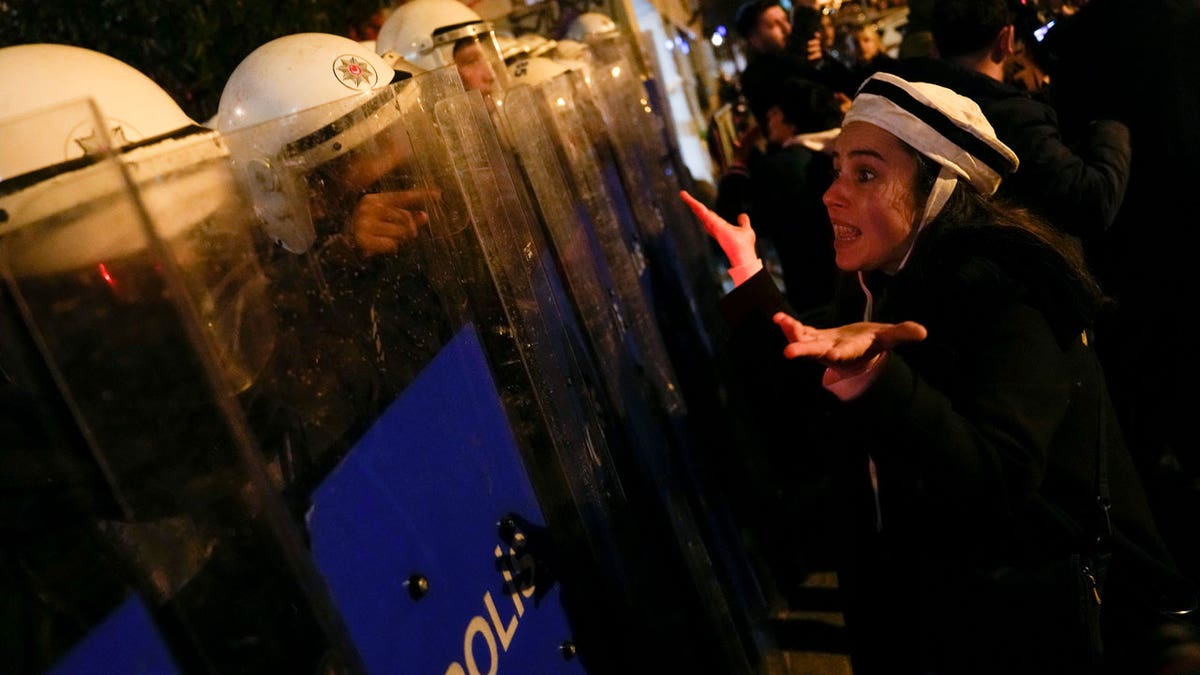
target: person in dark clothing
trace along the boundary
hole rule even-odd
[[[735,220],[740,213],[747,213],[756,223],[761,236],[772,245],[778,257],[789,302],[800,312],[824,306],[832,296],[836,272],[833,260],[832,235],[821,196],[831,181],[832,162],[825,150],[836,135],[842,117],[841,98],[827,87],[801,78],[791,78],[781,83],[778,103],[768,109],[765,119],[767,152],[748,156],[746,165],[736,165],[719,181],[716,211],[728,220]]]
[[[735,25],[740,35],[745,39],[749,49],[748,64],[739,77],[739,82],[752,114],[759,125],[765,125],[767,110],[778,101],[780,84],[790,78],[798,77],[813,80],[847,95],[852,94],[858,83],[848,68],[828,56],[821,47],[821,40],[817,34],[819,23],[814,24],[811,16],[812,8],[801,6],[796,9],[803,18],[803,33],[796,33],[790,18],[776,0],[753,0],[742,5],[735,15]]]
[[[813,36],[822,30],[822,19],[823,11],[809,0],[793,3],[791,18],[792,30],[788,38],[786,48],[798,54],[807,56]],[[821,46],[819,40],[816,46]]]
[[[1185,359],[1169,368],[1145,367],[1142,355],[1149,353],[1188,353],[1190,336],[1178,327],[1176,300],[1163,290],[1186,287],[1188,246],[1162,246],[1160,238],[1145,236],[1145,223],[1187,223],[1197,220],[1190,202],[1178,198],[1200,181],[1200,172],[1192,158],[1200,151],[1200,136],[1194,121],[1200,113],[1200,74],[1186,44],[1200,26],[1200,9],[1195,3],[1159,2],[1152,6],[1108,0],[1090,4],[1073,17],[1060,17],[1044,39],[1040,53],[1051,74],[1047,103],[997,81],[1012,16],[1004,0],[938,0],[933,18],[935,37],[944,58],[964,68],[953,70],[934,60],[909,60],[895,73],[936,82],[976,99],[1001,137],[1019,154],[1022,166],[1000,193],[1045,214],[1057,226],[1081,238],[1091,267],[1114,304],[1098,319],[1096,348],[1102,359],[1122,428],[1164,535],[1185,574],[1200,582],[1200,547],[1194,534],[1194,515],[1200,507],[1200,465],[1190,419],[1197,366]],[[1135,37],[1146,42],[1121,50],[1096,49],[1096,45],[1128,44]],[[979,53],[978,45],[993,45]]]
[[[1020,157],[1020,168],[1001,187],[1000,195],[1040,214],[1058,228],[1085,241],[1099,236],[1111,225],[1124,196],[1130,170],[1131,150],[1128,127],[1115,119],[1094,119],[1078,138],[1067,139],[1060,128],[1057,112],[1051,105],[1004,81],[1004,67],[1014,54],[1014,19],[1006,0],[937,0],[931,16],[932,34],[941,59],[914,57],[883,68],[909,80],[936,83],[970,98],[978,104],[994,128],[998,137]]]
[[[773,249],[763,251],[764,257],[773,256],[779,263],[789,302],[799,311],[820,309],[832,299],[837,275],[833,257],[832,233],[821,196],[832,179],[832,161],[827,148],[839,129],[842,115],[842,97],[816,82],[795,78],[782,82],[780,102],[768,110],[765,123],[768,148],[764,154],[752,154],[745,165],[725,173],[719,184],[715,209],[731,221],[746,212]],[[775,451],[795,439],[798,430],[777,396],[765,395],[749,382],[740,382],[750,424],[759,436],[767,468],[753,478],[759,511],[746,519],[757,533],[759,545],[785,600],[800,588],[809,572],[831,568],[819,553],[829,536],[822,514],[826,512],[828,482],[822,468],[796,465],[796,454]],[[802,484],[796,480],[797,473],[806,476]]]
[[[787,13],[777,0],[753,0],[740,6],[735,15],[735,27],[746,42],[749,54],[747,66],[739,76],[739,82],[752,114],[759,125],[764,125],[767,110],[775,101],[775,90],[781,82],[790,77],[802,76],[807,69],[805,58],[795,56],[786,49],[792,30],[792,25]]]
[[[864,78],[852,68],[844,46],[839,47],[838,39],[840,32],[834,21],[834,14],[816,7],[799,5],[793,11],[793,30],[787,41],[786,50],[804,63],[805,76],[848,97],[852,95]]]
[[[878,26],[870,22],[852,25],[849,29],[848,36],[853,60],[850,68],[855,84],[860,84],[877,71],[890,69],[895,60],[892,56],[885,51],[882,40],[882,35]]]
[[[1145,354],[1190,354],[1193,337],[1181,320],[1180,293],[1193,283],[1194,247],[1181,244],[1180,238],[1194,230],[1198,220],[1195,202],[1188,197],[1200,183],[1200,124],[1200,60],[1195,57],[1195,39],[1200,33],[1200,4],[1191,0],[1093,0],[1071,17],[1060,17],[1042,42],[1050,55],[1051,91],[1065,131],[1088,130],[1089,114],[1099,110],[1128,125],[1134,151],[1126,195],[1108,231],[1089,244],[1088,255],[1105,290],[1117,303],[1109,322],[1100,326],[1099,349],[1112,383],[1123,426],[1163,532],[1181,567],[1195,580],[1200,580],[1200,539],[1196,535],[1196,515],[1200,508],[1200,447],[1195,438],[1195,387],[1200,375],[1200,362],[1190,358],[1175,359],[1168,365],[1146,363]]]
[[[907,4],[909,9],[903,36],[899,48],[898,57],[903,58],[923,56],[936,56],[930,25],[930,20],[933,8],[934,0],[909,0]]]
[[[837,441],[825,447],[838,490],[847,541],[839,576],[855,673],[1081,673],[1095,670],[1095,653],[1075,636],[1087,635],[1085,618],[1072,614],[1079,597],[1054,584],[1038,585],[1038,572],[1091,548],[1094,535],[1112,543],[1112,558],[1102,592],[1104,637],[1113,651],[1125,649],[1139,621],[1154,614],[1137,601],[1181,581],[1158,533],[1118,428],[1089,335],[1102,296],[1074,241],[1028,212],[992,198],[1003,177],[1017,167],[1017,157],[996,135],[976,103],[943,87],[880,73],[865,82],[844,120],[834,151],[835,181],[823,197],[833,226],[838,268],[858,276],[841,288],[826,318],[803,323],[793,318],[755,256],[749,221],[733,227],[686,194],[684,198],[729,257],[736,288],[722,301],[736,347],[760,357],[762,382],[809,418],[825,407]],[[1106,475],[1114,534],[1109,538],[1095,523],[1099,476]]]

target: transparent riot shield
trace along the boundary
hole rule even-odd
[[[529,206],[524,186],[508,171],[511,157],[504,154],[487,108],[479,96],[470,92],[438,102],[434,109],[439,131],[447,146],[493,276],[513,320],[524,359],[538,385],[539,402],[555,436],[554,443],[575,490],[575,500],[596,510],[590,517],[598,526],[621,505],[621,491],[608,455],[609,434],[596,414],[603,396],[599,379],[588,369],[586,344],[572,312],[569,296]]]
[[[623,327],[628,327],[641,357],[638,367],[645,371],[657,394],[657,400],[665,413],[673,418],[686,416],[686,409],[667,350],[650,304],[649,289],[643,285],[645,258],[638,238],[629,235],[636,232],[634,218],[612,165],[606,166],[598,140],[604,141],[602,123],[582,72],[573,70],[540,85],[536,102],[545,118],[546,131],[552,137],[576,199],[585,206],[591,218],[591,235],[595,237],[613,280],[613,292],[619,302]]]
[[[87,155],[60,166],[0,183],[5,205],[0,267],[5,281],[5,327],[24,347],[3,350],[18,368],[5,368],[5,425],[19,433],[5,438],[4,467],[23,454],[41,458],[4,481],[5,503],[34,525],[5,524],[5,599],[35,621],[5,632],[21,644],[15,663],[19,672],[71,672],[101,660],[118,669],[189,673],[270,670],[300,672],[356,670],[357,659],[303,549],[303,538],[277,492],[276,460],[260,452],[235,399],[256,385],[275,346],[277,332],[266,297],[267,283],[251,242],[249,208],[241,198],[222,147],[211,133],[191,134],[125,150],[119,157],[108,150],[107,127],[88,100],[8,121],[0,129],[0,143],[7,147],[33,135],[48,115],[72,117]]]
[[[675,322],[685,321],[684,326],[676,325],[675,330],[689,330],[695,333],[701,348],[711,357],[714,353],[713,336],[720,335],[720,323],[712,316],[713,288],[717,286],[711,272],[700,280],[695,270],[702,266],[674,236],[674,228],[668,226],[670,201],[679,201],[678,190],[671,192],[659,159],[663,153],[661,144],[652,130],[657,123],[639,79],[626,61],[619,61],[598,66],[591,71],[590,82],[595,100],[607,125],[626,190],[634,209],[642,243],[647,255],[660,278],[656,285],[663,294],[670,293],[681,297],[674,299],[663,298],[661,305],[683,304],[690,316],[677,316]]]
[[[533,198],[522,172],[514,179],[494,169],[515,165],[516,157],[507,158],[483,99],[471,92],[439,102],[435,107],[438,128],[447,141],[487,255],[494,261],[493,269],[512,309],[519,313],[521,344],[535,348],[526,360],[538,384],[538,393],[556,435],[556,452],[577,500],[593,498],[596,477],[613,481],[621,492],[596,495],[601,500],[589,502],[596,510],[584,524],[601,565],[600,573],[607,602],[617,604],[622,621],[619,639],[606,650],[607,667],[631,667],[636,644],[647,646],[669,639],[665,626],[700,625],[694,612],[695,594],[686,597],[680,593],[679,566],[672,566],[662,558],[646,559],[644,553],[660,541],[647,536],[652,529],[649,520],[660,524],[664,514],[639,484],[633,492],[612,456],[628,457],[630,439],[617,421],[599,368],[613,368],[615,364],[597,364],[587,338],[587,325],[574,313],[578,303],[567,281],[559,277],[566,262],[557,258],[541,222],[529,208]],[[653,607],[682,614],[664,622],[664,614],[649,609],[648,593],[663,601]],[[607,313],[613,298],[604,299],[603,310]],[[577,419],[594,426],[577,428]],[[571,205],[572,213],[584,205]],[[653,659],[668,658],[658,652]]]
[[[639,52],[644,55],[646,69],[642,79],[642,88],[657,121],[658,147],[663,148],[659,158],[666,196],[676,196],[682,188],[695,193],[695,184],[683,158],[676,121],[670,108],[671,104],[664,85],[665,79],[663,67],[656,50],[644,46]],[[720,287],[719,283],[714,284],[716,262],[712,254],[714,248],[706,234],[689,220],[690,210],[678,199],[672,199],[663,204],[668,216],[666,222],[679,246],[690,263],[690,272],[701,289],[714,289]],[[706,299],[708,312],[713,312],[715,296],[711,291]],[[650,31],[643,31],[641,36],[643,44],[652,39]],[[670,51],[677,58],[682,57],[678,49]]]
[[[271,302],[280,321],[279,347],[261,388],[242,397],[251,419],[274,420],[281,428],[266,444],[287,448],[289,481],[300,509],[312,488],[338,463],[364,430],[399,394],[451,336],[453,328],[444,302],[441,270],[430,265],[424,210],[434,195],[411,179],[400,185],[413,158],[392,88],[380,94],[337,101],[225,136],[241,183],[252,197],[256,221],[264,237],[261,257],[272,286]]]
[[[627,137],[620,144],[632,143],[637,153],[629,159],[636,162],[649,192],[659,198],[656,202],[661,222],[672,247],[680,255],[679,270],[684,275],[697,301],[697,310],[708,331],[718,336],[722,326],[716,306],[716,289],[720,289],[720,281],[715,278],[715,261],[705,234],[694,226],[687,210],[678,198],[679,189],[693,190],[693,186],[685,180],[687,173],[671,125],[667,103],[661,92],[661,72],[653,50],[639,49],[634,41],[622,31],[590,37],[588,43],[593,53],[597,85],[616,98],[605,98],[603,102],[613,120],[627,120],[631,115],[639,118],[638,124],[628,129]]]
[[[331,104],[236,133],[227,139],[247,184],[256,186],[264,232],[279,232],[266,219],[312,224],[311,245],[297,252],[273,243],[264,254],[281,320],[280,341],[290,346],[270,368],[272,386],[242,400],[259,411],[251,419],[287,421],[255,430],[293,457],[290,493],[306,515],[313,557],[364,661],[372,672],[489,672],[504,667],[526,672],[574,672],[609,657],[605,645],[615,645],[620,604],[613,601],[617,525],[612,522],[623,497],[607,460],[606,440],[562,336],[564,326],[547,294],[562,292],[544,278],[537,250],[518,235],[501,194],[513,195],[506,163],[493,154],[456,155],[425,106],[448,95],[469,98],[472,112],[491,122],[480,93],[464,94],[455,68],[425,74],[374,97]],[[496,141],[493,130],[470,119],[454,127],[476,144]],[[363,235],[389,233],[394,247]],[[483,208],[480,195],[496,201],[494,209]]]
[[[561,273],[581,320],[582,327],[595,358],[609,369],[601,375],[603,384],[621,419],[629,421],[628,405],[637,405],[635,400],[619,396],[616,382],[629,377],[623,373],[643,366],[644,361],[635,336],[628,329],[627,313],[603,249],[596,235],[595,213],[591,210],[564,173],[561,165],[559,143],[547,127],[541,100],[544,89],[523,86],[510,90],[503,107],[504,118],[523,179],[530,190],[533,202],[545,227],[555,260],[560,261]]]
[[[684,411],[667,353],[634,273],[630,252],[626,249],[577,107],[577,91],[570,72],[540,84],[509,89],[503,107],[518,156],[577,304],[584,315],[583,323],[603,368],[602,379],[628,441],[627,455],[617,457],[630,502],[640,503],[647,524],[660,520],[654,539],[675,545],[662,548],[665,560],[678,567],[677,580],[692,585],[682,593],[699,605],[689,618],[687,631],[697,635],[709,632],[708,646],[715,649],[711,658],[728,659],[726,669],[732,672],[746,668],[747,658],[737,636],[735,609],[740,583],[728,578],[746,575],[738,542],[704,510],[714,504],[704,496],[691,459],[693,441],[681,416]],[[566,217],[582,210],[586,217]]]
[[[688,254],[668,226],[670,203],[680,201],[677,191],[669,194],[657,159],[662,150],[645,133],[646,128],[653,125],[653,114],[638,79],[626,62],[618,61],[593,68],[589,80],[592,98],[603,120],[603,135],[598,137],[598,147],[615,162],[620,187],[634,215],[635,231],[627,235],[645,255],[647,263],[643,287],[649,287],[651,303],[693,416],[707,409],[710,416],[719,414],[726,384],[720,369],[719,352],[725,333],[715,294],[719,288],[710,271],[697,274],[696,269],[708,267]]]
[[[590,72],[589,84],[600,121],[589,127],[607,176],[616,174],[620,180],[610,181],[615,194],[623,194],[633,211],[636,228],[629,238],[645,252],[647,272],[642,276],[688,408],[690,426],[697,441],[695,451],[705,493],[712,501],[728,504],[734,522],[727,525],[747,533],[768,520],[758,515],[760,481],[753,478],[762,474],[766,453],[755,431],[745,423],[751,418],[744,407],[745,398],[724,347],[726,334],[715,296],[720,285],[711,277],[714,267],[704,261],[707,254],[697,255],[674,234],[678,227],[700,229],[686,215],[671,215],[680,199],[657,160],[663,149],[645,129],[654,129],[653,111],[639,80],[623,60],[595,66]],[[748,604],[750,614],[765,615],[773,593],[770,571],[758,567],[740,595]],[[727,452],[729,447],[739,447],[738,462],[730,464]]]

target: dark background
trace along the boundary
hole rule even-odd
[[[0,0],[0,47],[32,43],[59,43],[88,48],[116,58],[145,73],[171,95],[194,121],[203,122],[216,113],[222,88],[232,71],[252,50],[276,37],[302,32],[321,32],[350,36],[353,29],[386,3],[380,0]],[[30,78],[53,77],[55,64],[31,65]]]

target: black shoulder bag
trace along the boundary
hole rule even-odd
[[[1098,670],[1105,660],[1100,620],[1103,591],[1110,563],[1113,534],[1110,513],[1103,390],[1097,391],[1097,433],[1095,441],[1094,509],[1084,523],[1038,493],[1031,500],[1033,520],[1070,543],[1065,552],[1045,555],[1033,552],[1020,563],[988,570],[985,574],[997,598],[1007,598],[1005,604],[1029,612],[1028,621],[1041,626],[1053,636],[1054,643],[1044,655],[1066,667]],[[1079,395],[1083,396],[1083,381],[1077,381],[1076,386]]]

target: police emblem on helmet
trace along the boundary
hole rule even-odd
[[[78,155],[81,150],[84,155],[92,155],[102,153],[108,146],[110,142],[113,147],[119,148],[129,144],[132,139],[126,137],[124,126],[111,120],[107,120],[111,126],[107,136],[109,140],[105,140],[92,125],[90,121],[82,123],[70,132],[64,157],[69,158]]]
[[[379,77],[370,64],[351,55],[343,55],[336,58],[334,64],[334,72],[340,82],[348,88],[358,90],[370,89]]]

